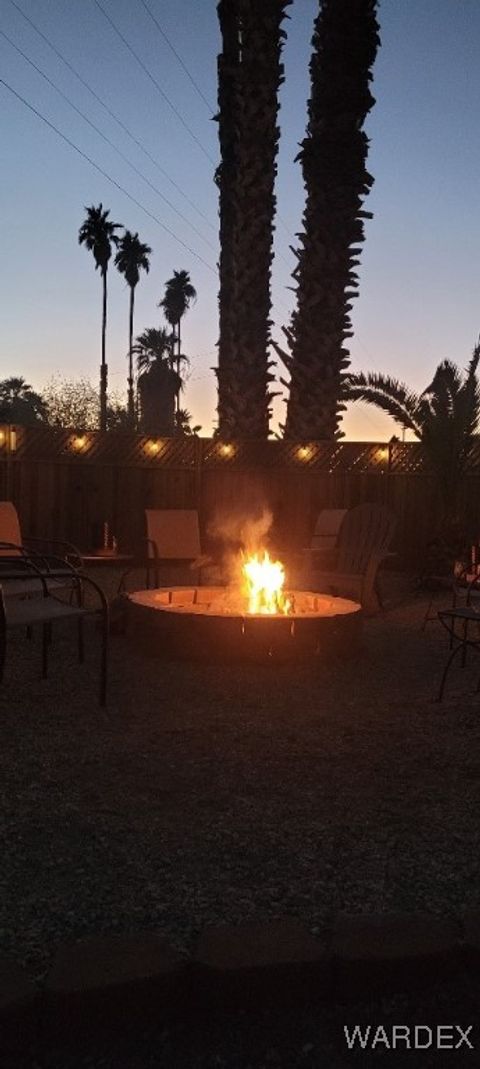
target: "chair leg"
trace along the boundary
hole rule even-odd
[[[3,680],[4,671],[6,656],[6,642],[7,636],[6,617],[5,602],[3,592],[0,588],[0,684]]]
[[[462,657],[461,664],[462,668],[465,667],[467,658],[467,648],[468,626],[468,620],[465,620],[463,628]]]
[[[458,646],[454,649],[453,649],[448,658],[443,672],[438,695],[436,701],[441,702],[442,700],[446,681],[450,668],[457,654],[464,651],[464,642],[459,642]]]
[[[108,664],[109,619],[109,610],[107,604],[103,609],[102,618],[102,635],[101,654],[100,677],[100,705],[105,708],[107,701],[107,686]]]
[[[45,622],[42,627],[42,678],[45,679],[48,677],[48,649],[50,642],[49,624]]]
[[[83,618],[79,616],[78,621],[78,651],[79,663],[83,664],[85,660],[85,648],[84,637]]]

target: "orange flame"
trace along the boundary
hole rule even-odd
[[[242,567],[242,573],[244,580],[244,592],[248,601],[248,614],[275,614],[280,613],[287,614],[291,604],[283,592],[283,588],[285,580],[285,571],[281,561],[271,561],[268,551],[264,550],[262,559],[257,552],[245,560]]]

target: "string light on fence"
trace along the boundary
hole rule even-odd
[[[222,457],[229,458],[234,456],[235,452],[235,447],[230,443],[224,443],[219,446],[219,453]]]
[[[298,447],[297,452],[297,458],[302,461],[306,462],[312,458],[313,454],[313,450],[311,446],[307,445],[303,445]]]
[[[162,448],[162,443],[159,441],[151,439],[152,440],[147,441],[144,448],[147,454],[152,457],[157,456],[160,452]]]
[[[84,453],[88,446],[88,439],[86,435],[75,435],[71,437],[70,443],[71,449],[76,453]]]

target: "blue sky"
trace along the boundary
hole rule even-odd
[[[137,232],[152,247],[151,270],[136,289],[136,333],[162,322],[157,304],[172,270],[188,269],[199,298],[185,320],[184,347],[193,363],[184,401],[207,435],[215,418],[216,392],[212,366],[216,363],[218,223],[214,165],[218,158],[217,129],[206,106],[139,0],[14,0],[2,0],[0,30],[35,63],[148,180],[144,181],[0,35],[1,77],[137,201],[136,205],[0,84],[2,240],[0,377],[20,373],[39,388],[55,373],[97,381],[100,355],[101,287],[91,256],[76,243],[85,205],[104,203],[114,220]],[[437,363],[446,356],[465,365],[479,333],[480,161],[480,71],[477,54],[480,37],[479,0],[384,0],[379,6],[382,45],[376,60],[373,91],[377,101],[366,126],[371,142],[368,166],[376,181],[366,206],[375,216],[367,223],[351,349],[353,368],[381,370],[406,379],[416,388],[426,385]],[[293,301],[290,274],[294,262],[289,247],[300,225],[303,202],[302,174],[293,160],[305,130],[310,40],[318,0],[293,0],[284,55],[286,80],[281,96],[276,253],[272,282],[274,335],[279,341]],[[150,8],[213,109],[216,101],[216,57],[220,47],[215,0],[146,0]],[[110,274],[108,358],[111,387],[122,394],[126,389],[128,294],[123,280],[114,269]],[[374,409],[358,406],[346,415],[344,428],[348,437],[381,440],[393,434],[393,424]],[[21,15],[20,7],[150,154],[145,155]],[[100,10],[99,3],[157,81],[156,87]],[[280,400],[276,405],[276,418],[284,412]]]

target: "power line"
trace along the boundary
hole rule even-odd
[[[196,91],[208,109],[212,117],[214,110],[190,72],[188,68],[154,15],[145,0],[140,0],[143,6],[156,26],[159,32],[174,55]]]
[[[169,208],[184,222],[215,252],[215,248],[209,240],[203,236],[196,226],[173,205],[168,199],[128,158],[70,99],[11,39],[4,31],[0,29],[0,34],[22,57],[68,104],[120,157],[161,199],[165,201]]]
[[[70,138],[62,132],[8,83],[0,76],[0,83],[6,88],[34,114],[39,118],[76,152],[114,186],[131,200],[142,211],[153,220],[180,245],[216,276],[216,270],[199,254],[193,250],[153,213],[146,208],[130,193],[75,144]]]
[[[279,212],[275,213],[281,225],[287,234],[292,240],[296,240],[295,236],[290,229]],[[13,0],[10,1],[13,2]]]
[[[117,35],[122,41],[125,46],[134,57],[141,68],[154,85],[164,101],[166,102],[183,126],[196,143],[202,152],[211,164],[215,166],[215,162],[204,147],[197,135],[193,132],[176,107],[165,93],[157,81],[113,21],[109,15],[104,9],[99,0],[92,0],[96,5]]]
[[[186,201],[190,206],[207,224],[211,229],[216,230],[215,226],[210,220],[187,195],[142,143],[128,128],[123,122],[83,78],[74,67],[56,47],[48,37],[22,9],[15,0],[10,0],[10,2],[61,61],[74,75],[100,105],[130,138],[164,177]]]

